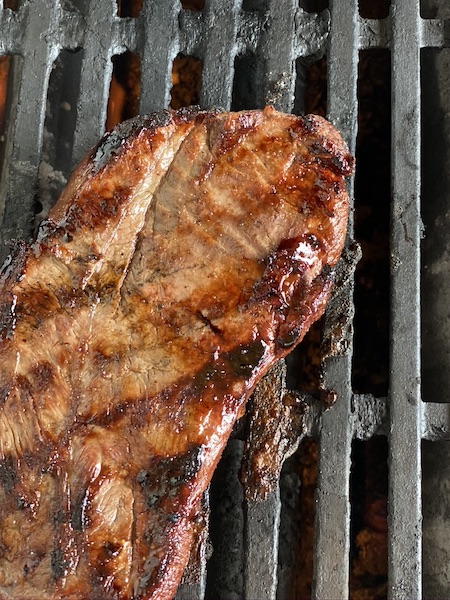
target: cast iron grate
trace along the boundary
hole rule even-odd
[[[39,181],[50,181],[50,202],[54,199],[74,165],[104,132],[113,56],[129,50],[140,57],[141,65],[139,112],[147,113],[169,106],[172,62],[179,53],[196,57],[203,61],[200,106],[231,108],[234,90],[249,109],[269,103],[281,110],[293,111],[296,85],[296,61],[300,58],[327,54],[328,84],[328,114],[354,152],[357,132],[357,74],[360,49],[390,48],[392,69],[392,142],[390,385],[388,398],[354,394],[351,386],[353,277],[345,277],[325,319],[329,351],[323,363],[324,387],[335,392],[339,402],[323,413],[320,403],[312,400],[306,424],[308,434],[316,437],[319,445],[319,477],[317,486],[313,598],[347,598],[349,589],[351,444],[354,438],[367,439],[376,433],[387,434],[389,449],[389,597],[394,598],[419,598],[421,594],[421,440],[450,439],[449,413],[444,404],[422,403],[420,388],[420,205],[420,51],[422,47],[449,47],[449,21],[420,18],[419,0],[393,0],[389,17],[380,20],[360,18],[357,0],[331,1],[329,9],[317,14],[306,12],[293,0],[207,0],[202,11],[184,10],[178,0],[145,0],[137,18],[119,17],[115,0],[22,0],[16,10],[5,8],[0,0],[0,55],[12,55],[7,113],[0,150],[1,166],[0,204],[2,217],[1,242],[32,235],[38,204]],[[277,556],[281,503],[278,489],[263,503],[246,503],[243,515],[245,533],[240,547],[244,557],[243,596],[249,600],[273,599],[286,593],[286,582],[277,581]],[[178,599],[204,598],[206,582],[206,560],[202,556],[199,582],[179,588]],[[50,94],[60,100],[47,108],[48,88],[55,61],[63,67]],[[236,57],[252,57],[235,71]],[[353,223],[349,223],[349,245],[353,234]]]

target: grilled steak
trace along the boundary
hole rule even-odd
[[[352,171],[352,158],[333,126],[317,116],[300,118],[267,110],[228,114],[190,110],[137,118],[108,133],[78,168],[32,245],[19,243],[2,272],[0,299],[1,322],[0,365],[0,597],[22,599],[88,599],[171,598],[182,575],[201,510],[200,501],[232,428],[254,386],[273,363],[293,348],[324,309],[345,236],[348,206],[344,177]]]

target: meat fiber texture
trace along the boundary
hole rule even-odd
[[[167,599],[173,597],[184,570],[194,532],[201,517],[201,499],[233,426],[258,380],[297,344],[324,310],[346,233],[348,202],[344,178],[351,173],[353,160],[336,130],[320,116],[295,117],[268,109],[235,113],[189,110],[139,117],[123,124],[105,136],[78,167],[33,244],[19,243],[2,269],[0,294],[1,334],[0,349],[0,598],[29,599]]]

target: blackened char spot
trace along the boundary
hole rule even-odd
[[[25,578],[26,578],[33,574],[45,556],[44,552],[33,549],[29,551],[29,553],[25,560],[23,564],[22,571]]]
[[[51,551],[50,555],[51,563],[51,569],[52,575],[54,579],[60,579],[65,575],[68,565],[60,548],[56,548]]]
[[[15,302],[15,298],[11,292],[6,292],[3,296],[3,300],[0,304],[0,338],[3,340],[11,339],[13,336],[16,323]]]
[[[311,144],[310,149],[312,155],[322,164],[332,170],[336,174],[344,176],[350,175],[353,171],[354,161],[353,157],[348,153],[339,152],[338,150],[331,151],[324,147],[319,141],[316,141]]]
[[[0,282],[8,282],[13,284],[19,281],[24,273],[28,254],[30,248],[26,242],[18,240],[12,240],[7,243],[11,248],[10,254],[6,259],[0,269]]]
[[[73,500],[71,511],[71,521],[73,529],[77,531],[82,531],[86,525],[85,512],[85,505],[87,492],[84,488]]]
[[[11,457],[7,457],[0,461],[0,485],[2,485],[6,492],[9,493],[13,490],[18,480],[18,477],[16,469],[16,465]]]
[[[318,124],[316,118],[312,115],[306,115],[300,119],[301,122],[304,128],[305,132],[310,133],[312,134],[317,132],[318,126]]]
[[[334,270],[328,263],[324,264],[322,269],[320,275],[324,280],[327,280],[331,278],[333,281],[334,277]]]
[[[339,174],[346,175],[350,175],[353,170],[354,161],[353,157],[349,154],[344,155],[336,154],[331,156],[330,160],[330,164],[335,172]]]
[[[6,384],[7,385],[0,386],[0,404],[4,403],[8,397],[13,386],[13,382],[11,381]]]
[[[201,460],[201,446],[193,446],[184,455],[162,458],[152,458],[147,469],[140,471],[137,476],[137,481],[141,485],[146,503],[149,508],[153,507],[158,504],[161,509],[163,503],[167,507],[168,511],[167,515],[176,514],[176,504],[181,504],[180,489],[194,477],[200,468]]]
[[[31,383],[33,391],[41,393],[47,389],[53,381],[55,377],[55,370],[53,366],[47,361],[43,361],[35,366],[31,370]]]

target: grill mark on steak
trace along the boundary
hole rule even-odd
[[[300,118],[267,110],[225,114],[193,110],[135,119],[106,136],[79,166],[33,245],[19,244],[1,276],[0,315],[3,319],[0,349],[0,466],[0,597],[89,599],[169,598],[175,593],[201,513],[201,498],[236,419],[243,414],[246,399],[263,374],[301,340],[311,323],[322,314],[332,285],[334,267],[344,243],[348,204],[343,177],[351,171],[351,157],[335,130],[319,117]]]
[[[18,480],[18,477],[16,467],[12,458],[8,456],[2,459],[0,463],[0,483],[4,488],[7,493],[10,493],[14,488]]]

